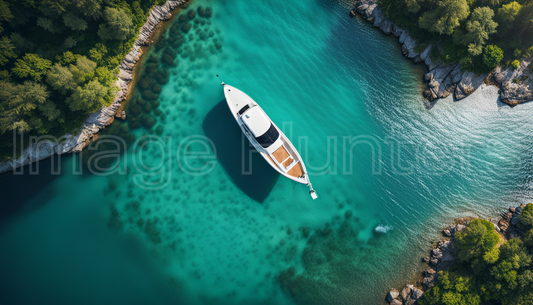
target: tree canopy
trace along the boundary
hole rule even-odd
[[[116,83],[119,65],[134,43],[134,36],[146,21],[150,9],[157,4],[163,4],[165,0],[19,0],[0,0],[0,78],[2,94],[0,101],[0,162],[13,157],[13,136],[8,132],[16,128],[25,131],[25,137],[46,133],[56,136],[74,132],[81,127],[88,113],[111,103],[117,90]],[[30,97],[27,92],[34,92],[37,97]],[[36,98],[45,96],[45,101]]]
[[[461,44],[467,45],[469,53],[475,56],[481,54],[484,46],[490,35],[496,32],[497,23],[493,21],[494,11],[488,7],[481,7],[474,9],[470,18],[466,23],[466,34],[459,39]]]
[[[441,0],[437,1],[431,1],[435,4],[431,8],[423,13],[419,20],[420,27],[435,33],[451,35],[456,28],[460,26],[460,22],[466,19],[470,12],[469,7],[466,0]]]
[[[448,271],[439,273],[439,277],[435,286],[425,293],[419,301],[420,305],[479,304],[483,301],[508,305],[523,305],[530,304],[533,299],[533,229],[525,234],[524,241],[515,238],[503,243],[498,249],[499,236],[491,222],[485,220],[475,219],[470,222],[465,230],[457,233],[455,245],[457,249],[456,257],[460,263]]]
[[[98,31],[98,35],[105,40],[124,40],[128,38],[133,35],[134,28],[133,23],[130,17],[121,9],[106,7],[103,13],[103,17],[106,23],[101,24]]]

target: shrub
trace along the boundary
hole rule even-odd
[[[511,62],[511,66],[512,64],[513,69],[517,69],[519,67],[520,63],[520,62],[519,60],[515,60]]]
[[[528,57],[533,55],[533,46],[529,48],[526,52],[526,56],[528,56]]]
[[[483,63],[487,69],[491,70],[495,68],[500,62],[503,59],[504,55],[502,49],[495,45],[490,45],[486,46],[483,52]]]
[[[522,224],[529,228],[533,228],[533,205],[532,203],[528,203],[524,208],[521,213],[519,217]]]
[[[516,79],[513,79],[513,83],[519,83],[519,79],[518,78],[514,78]]]
[[[514,58],[516,59],[520,59],[522,57],[522,53],[520,49],[515,49],[513,53]]]

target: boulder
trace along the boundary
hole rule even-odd
[[[432,48],[432,44],[429,44],[420,55],[420,57],[424,62],[429,56],[430,52]]]
[[[400,37],[403,33],[406,30],[404,30],[399,26],[395,23],[393,23],[392,32],[393,35],[397,37]]]
[[[393,301],[388,304],[392,305],[402,305],[402,302],[397,299],[394,299]]]
[[[434,76],[434,74],[430,72],[429,72],[424,75],[424,79],[429,82],[429,81],[433,80]]]
[[[429,268],[425,270],[425,275],[428,276],[435,274],[436,274],[436,271],[433,269]]]
[[[416,288],[414,288],[411,293],[411,299],[417,300],[422,297],[423,293],[424,292],[420,289]]]
[[[401,292],[401,296],[404,301],[405,301],[410,298],[411,292],[414,287],[415,286],[409,285],[405,285],[407,286],[403,288]]]
[[[396,289],[392,288],[394,289],[391,289],[387,295],[387,298],[388,302],[392,302],[393,300],[398,298],[399,294],[399,293]]]
[[[457,84],[455,92],[455,96],[454,96],[456,100],[460,100],[471,94],[478,88],[482,85],[484,80],[488,76],[485,74],[479,75],[479,76],[469,71],[467,71],[462,74],[461,79]]]
[[[438,264],[438,259],[434,258],[430,260],[430,263],[435,266],[439,265]]]
[[[510,207],[509,210],[509,212],[514,213],[516,210],[516,208],[512,207]]]
[[[511,219],[511,225],[512,225],[516,226],[519,222],[520,221],[519,216],[522,211],[522,207],[517,207],[514,212]]]
[[[423,277],[422,284],[425,290],[432,288],[433,287],[435,283],[438,278],[438,274],[434,274],[427,276],[424,279]]]
[[[450,231],[446,229],[442,231],[443,235],[447,237],[451,237],[452,235]]]

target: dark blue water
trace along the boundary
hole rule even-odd
[[[168,68],[169,78],[152,109],[136,116],[131,108],[141,103],[138,96],[129,104],[127,123],[115,123],[116,134],[136,135],[137,145],[130,139],[129,150],[119,159],[108,158],[105,164],[118,166],[91,174],[72,157],[63,159],[61,176],[52,176],[42,169],[40,177],[1,175],[8,203],[3,204],[0,237],[1,302],[16,304],[55,303],[164,303],[229,304],[379,304],[390,287],[403,285],[415,275],[421,259],[440,228],[456,217],[468,215],[495,216],[502,207],[531,200],[531,163],[533,124],[530,119],[531,103],[512,108],[497,103],[497,88],[485,86],[464,101],[440,100],[432,110],[425,109],[420,93],[424,69],[403,58],[397,42],[361,20],[348,18],[349,4],[332,1],[221,1],[197,0],[191,7],[210,5],[214,16],[194,22],[181,47],[175,43],[179,30],[168,29],[161,48],[152,50],[152,55],[160,57],[167,47],[177,52],[176,67],[155,64],[155,69]],[[319,199],[313,202],[304,187],[276,175],[248,145],[224,106],[223,94],[215,75],[253,97],[293,141],[306,163]],[[157,120],[151,128],[148,113]],[[137,118],[144,126],[135,130]],[[150,80],[151,73],[140,76]],[[378,227],[387,233],[376,233]],[[82,167],[83,175],[75,174]]]

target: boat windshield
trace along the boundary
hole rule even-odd
[[[279,135],[278,131],[277,130],[273,124],[271,124],[269,129],[264,134],[260,136],[255,138],[260,145],[264,148],[268,148],[271,145],[278,139]]]

